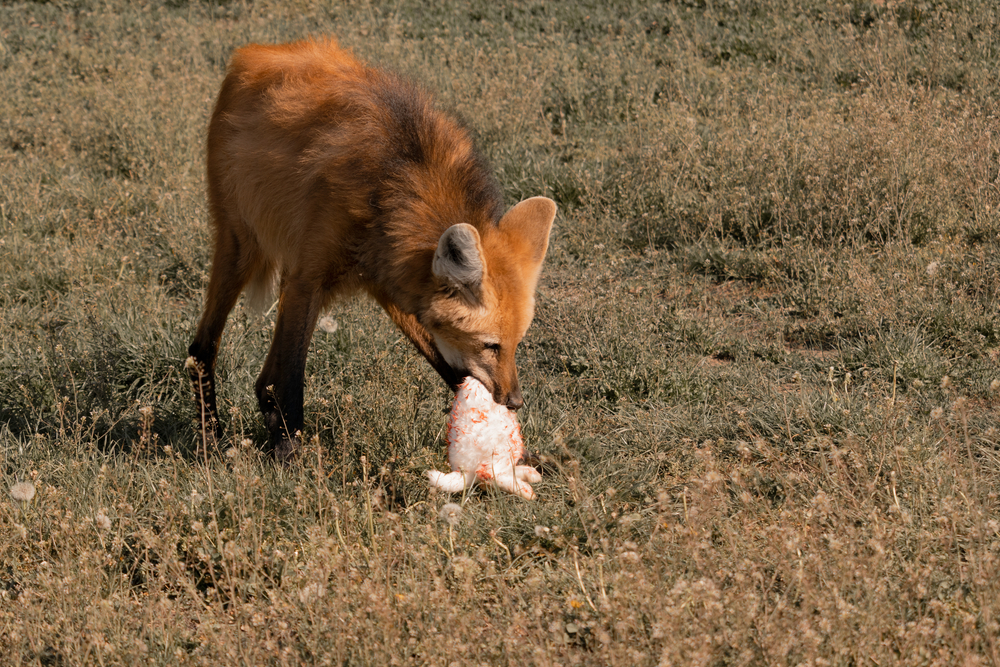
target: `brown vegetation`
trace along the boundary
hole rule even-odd
[[[418,3],[390,5],[293,3],[127,5],[68,3],[0,6],[0,441],[4,465],[0,520],[0,659],[5,664],[218,664],[968,665],[1000,662],[1000,433],[1000,315],[1000,121],[997,117],[1000,12],[991,2],[786,2]],[[206,451],[198,437],[183,365],[210,264],[202,160],[206,122],[230,51],[238,45],[329,33],[366,59],[416,77],[469,119],[511,202],[544,193],[561,205],[519,369],[527,406],[519,413],[527,446],[540,452],[544,474],[535,503],[480,490],[464,498],[429,493],[423,470],[446,467],[441,437],[451,393],[373,305],[355,300],[331,312],[338,324],[316,333],[306,373],[306,439],[301,466],[285,471],[257,453],[267,436],[250,390],[271,336],[271,321],[236,309],[222,341],[220,409],[230,428],[218,448]]]

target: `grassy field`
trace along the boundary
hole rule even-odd
[[[0,663],[10,665],[984,665],[1000,663],[1000,10],[992,0],[754,0],[441,2],[128,3],[71,1],[0,5]],[[535,503],[479,489],[462,498],[429,493],[423,470],[448,468],[442,439],[450,393],[374,304],[356,298],[329,312],[339,326],[314,338],[307,372],[305,453],[299,466],[283,470],[258,453],[266,437],[251,388],[267,349],[272,321],[236,308],[223,340],[218,377],[228,437],[215,448],[201,447],[184,359],[201,306],[210,258],[202,165],[205,124],[229,54],[238,45],[330,34],[372,62],[412,75],[468,120],[512,202],[542,193],[560,204],[532,327],[519,358],[526,405],[519,415],[527,443],[545,462]]]

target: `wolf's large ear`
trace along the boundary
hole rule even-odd
[[[535,270],[539,269],[546,253],[552,224],[557,210],[556,204],[548,198],[539,196],[524,200],[513,207],[501,218],[498,227],[511,241],[523,247]]]
[[[432,262],[432,271],[434,275],[473,303],[479,303],[485,271],[480,237],[476,229],[469,224],[461,223],[450,226],[441,236]]]

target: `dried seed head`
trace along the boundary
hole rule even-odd
[[[99,511],[94,518],[94,522],[95,526],[101,530],[106,531],[110,530],[112,524],[110,519],[103,511]]]
[[[325,583],[319,582],[307,583],[303,588],[300,589],[298,594],[301,602],[304,604],[308,604],[318,599],[325,597],[327,591]]]
[[[447,503],[441,507],[439,514],[440,519],[453,527],[459,524],[463,510],[461,506],[455,503]]]
[[[35,494],[35,486],[29,481],[15,483],[10,489],[9,492],[13,499],[23,502],[28,502],[32,500]]]

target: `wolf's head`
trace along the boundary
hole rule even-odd
[[[470,224],[454,224],[441,235],[434,257],[432,269],[436,290],[422,319],[444,360],[461,375],[475,377],[491,392],[495,401],[515,410],[523,405],[514,353],[533,319],[534,295],[556,210],[555,202],[543,197],[534,197],[521,202],[508,211],[495,226],[479,231]]]

